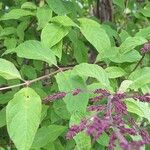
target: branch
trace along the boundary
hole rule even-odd
[[[145,56],[145,55],[144,53],[141,59],[140,59],[134,68],[131,72],[131,73],[135,71],[138,67],[144,58]]]
[[[14,88],[22,86],[28,86],[33,83],[43,79],[48,78],[60,72],[67,70],[72,69],[72,67],[67,67],[65,68],[60,68],[57,70],[51,73],[37,78],[32,80],[24,81],[24,83],[19,84],[5,87],[0,88],[0,92],[1,91]]]

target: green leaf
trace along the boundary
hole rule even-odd
[[[17,40],[14,38],[6,38],[4,41],[4,47],[5,45],[7,49],[15,48],[17,43]]]
[[[56,144],[55,146],[54,142],[52,142],[48,143],[45,147],[44,145],[44,149],[49,150],[56,150]],[[38,149],[37,148],[37,150],[38,150]],[[40,149],[39,148],[39,150],[40,150]]]
[[[124,0],[113,0],[113,3],[117,5],[121,8],[124,9],[125,8],[125,4]]]
[[[53,105],[54,110],[57,115],[63,119],[69,120],[70,118],[70,114],[67,110],[66,107],[66,103],[65,105],[64,101],[56,101]]]
[[[122,53],[126,53],[133,49],[137,46],[141,45],[147,42],[147,41],[145,38],[141,37],[137,37],[139,36],[135,37],[128,37],[120,46],[120,52]]]
[[[66,5],[64,5],[62,0],[46,0],[46,1],[51,9],[57,14],[60,15],[64,15],[69,12],[67,10],[65,6]]]
[[[124,80],[121,84],[118,91],[122,92],[126,92],[127,90],[133,82],[134,81],[128,80]]]
[[[61,60],[62,56],[63,42],[61,40],[60,42],[53,46],[51,49],[56,56]]]
[[[52,10],[47,6],[42,6],[44,7],[39,7],[37,10],[36,17],[37,15],[38,23],[38,30],[39,30],[45,27],[46,25],[50,20],[52,16]]]
[[[74,138],[75,141],[77,146],[76,145],[76,150],[91,150],[91,140],[90,136],[87,136],[83,130],[82,132],[78,133]],[[73,112],[70,119],[69,126],[76,124],[80,124],[81,120],[81,119],[85,118],[86,114],[85,112],[76,111],[74,112]],[[80,139],[85,139],[83,140]]]
[[[147,28],[140,29],[139,32],[136,33],[135,36],[140,36],[145,38],[149,38],[150,36],[150,27],[145,27]]]
[[[22,4],[21,8],[24,9],[28,9],[35,10],[37,8],[35,4],[31,2],[26,2]]]
[[[21,69],[21,73],[24,78],[26,78],[26,77],[31,80],[32,79],[33,79],[37,78],[37,74],[35,70],[36,69],[31,66],[27,65],[22,65]]]
[[[27,28],[29,24],[29,22],[28,21],[24,21],[20,23],[17,27],[17,34],[19,38],[19,39],[22,43],[24,41],[25,31]]]
[[[137,115],[145,118],[150,122],[150,114],[149,116],[150,112],[150,109],[149,104],[145,102],[135,101],[134,99],[130,98],[131,99],[126,99],[125,102],[127,105],[129,113],[130,112],[137,114]]]
[[[104,131],[103,133],[99,138],[97,141],[98,143],[104,146],[108,146],[109,144],[109,138],[108,133],[107,135]]]
[[[15,64],[13,64],[10,62],[4,59],[0,58],[0,76],[1,76],[6,79],[8,80],[11,79],[18,79],[16,78],[21,79],[21,77],[18,71],[14,65]]]
[[[59,136],[66,130],[66,127],[65,126],[55,125],[50,125],[48,126],[44,126],[39,129],[36,134],[33,144],[31,148],[39,148],[45,146],[50,142],[51,142],[55,141],[58,137]]]
[[[117,78],[125,75],[127,73],[120,67],[110,66],[112,67],[107,67],[105,70],[108,75],[109,78]]]
[[[137,114],[139,116],[144,117],[144,113],[137,104],[137,102],[135,100],[131,99],[126,99],[125,102],[127,106],[127,110],[132,113]]]
[[[4,108],[0,110],[0,128],[6,125],[6,108],[4,106]]]
[[[69,35],[68,35],[73,45],[74,55],[74,56],[79,64],[80,63],[81,63],[89,61],[88,60],[88,51],[84,43],[79,39],[78,34],[78,33],[72,30],[72,31],[69,32]]]
[[[90,136],[87,136],[85,132],[81,132],[77,134],[74,139],[75,139],[77,146],[76,145],[77,150],[91,150],[91,141]]]
[[[51,22],[58,23],[64,26],[73,26],[78,27],[78,25],[71,20],[68,16],[55,16],[57,17],[53,17],[51,20]]]
[[[78,75],[88,77],[92,77],[97,79],[101,84],[107,88],[110,88],[110,86],[107,74],[103,68],[95,64],[91,64],[83,63],[78,65],[77,64],[74,68],[74,71],[76,71]]]
[[[142,8],[140,12],[146,17],[150,17],[150,5],[146,5],[143,9]]]
[[[30,11],[25,10],[21,9],[13,9],[9,12],[4,14],[0,19],[1,20],[5,20],[16,19],[20,19],[22,17],[28,16],[32,16],[35,14]]]
[[[113,55],[112,53],[114,52],[112,51],[108,52],[111,54],[106,55],[105,58],[108,58],[112,61],[117,63],[132,62],[136,62],[140,60],[142,56],[140,55],[138,51],[134,50],[130,51],[124,54],[120,54],[118,51],[115,55],[115,50]],[[112,49],[113,51],[113,48]]]
[[[5,104],[9,102],[13,97],[15,93],[14,91],[9,91],[5,93],[6,94],[2,93],[0,95],[0,104]]]
[[[56,58],[52,51],[52,50],[49,49],[42,46],[41,42],[34,40],[28,40],[30,41],[25,41],[25,42],[20,44],[16,49],[15,52],[17,53],[18,57],[27,58],[29,59],[40,60],[44,61],[50,64],[50,65],[52,64],[57,65]]]
[[[146,68],[139,69],[135,71],[129,76],[129,80],[132,80],[133,82],[130,86],[130,88],[137,89],[149,83],[150,83],[150,67],[144,67]]]
[[[86,90],[86,86],[85,83],[81,77],[75,75],[73,71],[65,71],[65,72],[57,74],[56,76],[56,80],[60,91],[65,91],[67,92],[73,90],[77,88],[82,88],[80,89]],[[67,95],[64,99],[64,103],[65,101],[67,109],[72,115],[72,112],[76,111],[85,112],[86,112],[86,108],[88,103],[88,97],[89,99],[88,93],[82,93],[76,96],[71,95],[73,94],[67,94]],[[81,100],[82,98],[82,102]]]
[[[131,51],[119,56],[118,58],[117,56],[114,62],[122,63],[125,62],[136,62],[140,60],[142,56],[140,55],[138,51],[134,50]]]
[[[85,45],[82,41],[78,40],[77,39],[77,43],[73,42],[74,53],[74,57],[75,57],[78,63],[81,63],[89,61],[88,60],[88,53],[87,49]]]
[[[68,34],[69,31],[68,28],[66,28],[62,26],[56,24],[50,23],[52,24],[47,24],[42,31],[41,36],[41,41],[44,46],[47,47],[51,48],[51,47],[60,42],[63,38],[64,37]]]
[[[0,33],[0,37],[7,36],[13,34],[17,33],[16,32],[16,28],[12,27],[7,27],[3,29]]]
[[[32,144],[35,135],[40,123],[41,113],[41,100],[39,96],[33,89],[29,88],[24,88],[15,94],[14,98],[10,101],[9,102],[6,108],[6,112],[7,128],[9,135],[18,150],[29,150]]]
[[[82,33],[89,42],[96,48],[99,53],[103,53],[105,51],[109,50],[111,46],[110,40],[104,29],[102,28],[100,24],[93,20],[88,19],[84,18],[80,19],[78,19],[80,23],[80,29]]]
[[[120,34],[119,35],[121,42],[123,42],[129,37],[131,37],[129,33],[125,30],[122,29]]]

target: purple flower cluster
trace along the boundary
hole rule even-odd
[[[72,95],[73,93],[73,96],[80,94],[82,91],[81,89],[77,89],[73,90]]]
[[[91,100],[89,101],[93,102],[97,102],[103,99],[104,98],[109,96],[111,94],[106,90],[101,89],[97,89],[92,93],[97,94],[99,95],[89,99]]]
[[[86,131],[86,133],[94,138],[94,141],[98,139],[101,134],[107,129],[108,129],[110,125],[109,126],[110,120],[109,122],[110,118],[106,117],[102,119],[101,119],[97,116],[93,116],[92,118],[88,119],[83,119],[80,123],[79,125],[72,125],[69,130],[66,136],[67,139],[71,139],[78,133],[84,130]]]
[[[49,104],[47,103],[52,102],[56,100],[64,98],[67,94],[67,92],[57,92],[59,93],[55,93],[44,98],[43,103],[45,104]],[[73,96],[75,96],[81,93],[83,91],[80,89],[76,89],[72,91],[71,92]],[[69,93],[69,92],[68,91],[68,93]]]
[[[150,51],[150,43],[145,43],[143,47],[142,49],[141,47],[141,53],[144,54],[149,53]]]
[[[94,138],[94,142],[95,141],[99,138],[102,133],[110,127],[110,118],[107,116],[102,119],[100,117],[96,116],[95,116],[91,118],[91,122],[87,125],[87,131],[86,129],[87,134],[92,136]]]
[[[43,102],[44,104],[48,104],[50,102],[55,100],[64,98],[66,95],[66,93],[64,92],[60,92],[56,93],[52,95],[47,96],[44,100]]]
[[[110,136],[108,150],[114,150],[115,145],[115,141],[118,140],[119,142],[120,148],[124,150],[131,150],[133,149],[140,150],[140,147],[146,144],[150,144],[150,136],[146,130],[142,129],[138,126],[133,118],[131,118],[127,111],[127,107],[124,101],[125,98],[133,98],[142,102],[150,102],[150,94],[148,93],[143,95],[139,94],[123,93],[118,93],[112,94],[106,90],[102,89],[97,89],[93,91],[87,91],[98,95],[94,97],[89,99],[89,103],[90,102],[95,102],[87,107],[87,111],[92,112],[90,111],[94,111],[94,117],[93,115],[89,117],[82,119],[79,125],[75,125],[75,124],[71,126],[66,136],[67,139],[71,139],[75,136],[80,132],[85,131],[88,135],[92,136],[94,141],[95,141],[105,132],[109,134]],[[44,99],[44,104],[48,104],[50,102],[55,101],[55,100],[64,98],[68,93],[72,93],[73,96],[75,96],[86,91],[80,89],[76,89],[72,91],[67,93],[65,92],[59,92],[52,95],[48,96]],[[128,140],[126,138],[127,135],[135,136],[136,135],[140,135],[142,139],[138,141]],[[100,104],[94,103],[98,102],[105,97],[108,101],[107,104]]]
[[[87,110],[90,111],[99,111],[99,112],[104,110],[105,108],[106,110],[106,105],[92,105],[88,107]]]
[[[108,150],[114,150],[115,145],[116,146],[115,142],[117,139],[115,132],[113,132],[110,136],[109,143]]]
[[[67,133],[66,138],[67,139],[71,139],[78,133],[82,131],[86,128],[87,123],[87,119],[82,119],[79,125],[72,125]]]
[[[98,89],[93,92],[96,94],[102,94],[96,97],[103,96],[104,98],[104,96],[108,98],[108,102],[106,106],[106,104],[100,105],[94,105],[88,106],[88,111],[95,111],[96,115],[87,120],[86,124],[82,125],[82,120],[81,122],[76,129],[76,132],[74,129],[72,132],[72,128],[74,128],[74,126],[71,127],[68,133],[68,139],[69,139],[73,138],[76,134],[84,130],[88,135],[92,136],[94,141],[95,141],[105,132],[109,133],[110,135],[108,150],[114,150],[115,145],[115,141],[118,140],[119,142],[120,148],[124,150],[130,150],[134,149],[138,150],[142,146],[146,144],[150,144],[150,137],[147,131],[145,130],[140,130],[140,127],[138,127],[133,119],[134,118],[130,119],[129,120],[130,116],[127,111],[127,107],[125,103],[124,104],[124,100],[127,96],[128,98],[127,93],[116,93],[111,95],[110,93],[104,90]],[[146,95],[136,95],[132,96],[135,100],[139,99],[141,101],[145,102],[149,102],[149,94],[144,94]],[[136,135],[140,135],[142,139],[143,140],[136,141],[130,140],[129,142],[126,138],[127,135],[136,136]],[[98,100],[98,97],[97,100],[94,96],[95,100],[95,101],[92,99],[94,102]],[[131,127],[126,127],[127,125],[131,125]],[[102,114],[104,114],[99,116],[98,113]],[[113,130],[112,134],[109,132]]]
[[[133,97],[136,101],[137,99],[143,102],[147,102],[150,103],[150,94],[148,92],[147,94],[141,95],[136,95]]]

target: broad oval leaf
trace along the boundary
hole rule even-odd
[[[55,16],[57,17],[53,17],[51,20],[51,22],[59,23],[60,24],[64,26],[73,26],[78,27],[78,25],[74,22],[67,16]]]
[[[143,28],[139,30],[140,31],[135,34],[136,36],[140,36],[145,38],[149,38],[150,36],[150,27],[145,27],[147,28]]]
[[[144,117],[144,112],[142,111],[138,105],[138,104],[139,103],[134,100],[129,98],[125,100],[125,102],[127,106],[127,110],[132,113],[137,114],[139,116]]]
[[[111,58],[110,59],[110,60],[117,63],[132,62],[136,62],[140,60],[142,56],[140,55],[138,51],[134,50],[130,51],[124,54],[121,54],[117,53],[119,54],[115,56]]]
[[[15,94],[14,98],[10,101],[9,102],[6,108],[6,113],[7,129],[10,137],[18,150],[29,150],[31,146],[34,139],[34,137],[39,126],[41,117],[41,100],[39,96],[33,89],[29,88],[24,88],[19,91],[19,92]]]
[[[43,47],[41,43],[41,42],[34,40],[28,40],[30,41],[26,41],[18,46],[15,51],[17,53],[18,57],[29,58],[27,59],[41,60],[46,62],[50,64],[50,65],[52,64],[57,65],[56,57],[55,56],[52,51],[53,50],[51,50],[48,48]]]
[[[143,37],[138,36],[134,37],[128,37],[120,46],[120,52],[122,53],[126,53],[133,49],[137,46],[141,45],[147,42],[147,40]]]
[[[21,7],[23,9],[28,9],[35,10],[37,8],[35,4],[31,2],[26,2],[22,4]]]
[[[110,66],[112,67],[107,67],[105,70],[108,75],[109,78],[117,78],[125,75],[127,73],[120,67]]]
[[[57,14],[60,15],[66,15],[64,14],[68,13],[68,11],[65,6],[62,0],[46,0],[46,1],[51,9]]]
[[[86,85],[84,81],[81,77],[75,75],[73,71],[66,71],[62,73],[58,73],[56,76],[56,80],[60,91],[64,91],[67,92],[75,89],[80,88],[84,90],[85,89],[86,91]],[[82,112],[86,112],[87,104],[88,104],[88,100],[89,96],[88,93],[82,93],[76,96],[71,95],[73,94],[67,94],[67,95],[64,99],[64,103],[65,101],[67,109],[72,115],[72,112],[78,111]],[[81,100],[82,98],[82,102]]]
[[[120,7],[122,9],[126,8],[125,7],[125,5],[124,0],[113,0],[113,3]]]
[[[68,29],[70,28],[63,27],[63,26],[52,23],[51,24],[47,24],[43,29],[41,35],[41,41],[44,46],[50,48],[62,40],[64,36],[65,37],[68,33],[69,31]]]
[[[150,109],[149,104],[145,102],[135,101],[134,99],[130,98],[128,99],[126,99],[125,102],[128,108],[128,111],[133,113],[138,114],[136,115],[146,118],[150,123],[150,114],[149,116],[150,112]]]
[[[11,79],[18,79],[16,78],[21,79],[20,73],[19,72],[14,65],[14,64],[4,59],[0,58],[0,76],[1,76],[6,79],[8,80]]]
[[[144,67],[146,68],[139,69],[135,71],[129,76],[129,80],[132,80],[133,82],[130,86],[130,88],[137,89],[149,83],[150,83],[150,67]]]
[[[110,88],[110,84],[108,79],[108,75],[107,74],[103,68],[95,64],[91,64],[84,63],[80,64],[74,67],[74,71],[76,71],[78,75],[83,76],[96,78],[104,87],[109,88]]]
[[[44,28],[46,25],[50,20],[52,16],[52,9],[51,11],[50,7],[46,6],[41,7],[37,8],[37,13],[36,14],[38,21],[38,30]]]
[[[20,19],[21,17],[28,16],[32,16],[35,14],[32,12],[27,10],[19,9],[12,9],[11,11],[3,15],[0,19],[1,20],[17,19]]]
[[[103,28],[102,28],[100,24],[95,21],[90,19],[82,18],[83,19],[78,19],[80,23],[80,29],[82,33],[89,42],[96,48],[99,53],[103,53],[104,51],[109,50],[109,49],[111,46],[110,40],[107,34]]]
[[[58,137],[59,136],[66,130],[66,127],[65,126],[55,125],[50,125],[48,126],[44,126],[39,129],[36,134],[35,137],[33,144],[31,148],[38,148],[42,147],[46,145],[50,142],[51,142],[55,141]]]
[[[91,140],[90,136],[86,136],[88,135],[83,131],[79,133],[74,137],[74,139],[75,140],[77,147],[76,145],[77,150],[91,150],[92,145],[91,144]],[[85,119],[86,113],[81,112],[77,111],[75,112],[73,112],[70,119],[69,126],[71,126],[75,124],[80,124],[81,121],[84,117]],[[82,140],[83,139],[85,140]]]
[[[142,9],[141,10],[140,12],[146,17],[150,17],[150,8],[149,4],[147,5]]]
[[[118,91],[121,92],[126,92],[129,87],[133,82],[134,81],[128,80],[124,80],[121,84]]]
[[[76,150],[91,150],[92,145],[91,144],[91,140],[90,136],[86,136],[88,135],[83,131],[83,132],[78,133],[74,138],[76,142]]]

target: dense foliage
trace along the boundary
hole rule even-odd
[[[112,149],[119,150],[146,150],[150,149],[150,137],[149,133],[150,129],[150,67],[150,4],[149,0],[29,0],[1,0],[0,3],[0,109],[0,150],[30,150],[99,150]]]

